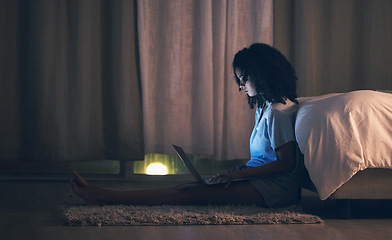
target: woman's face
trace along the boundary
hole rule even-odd
[[[240,69],[236,68],[238,69],[235,69],[235,73],[238,78],[240,81],[240,89],[244,91],[248,96],[252,97],[257,95],[258,94],[256,90],[256,88],[251,78],[249,76],[247,80],[245,79],[243,78],[245,77]],[[244,79],[245,80],[245,84],[244,81]]]

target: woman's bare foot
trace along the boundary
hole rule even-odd
[[[73,174],[74,178],[70,181],[74,181],[78,186],[82,187],[97,188],[97,187],[92,184],[88,182],[83,178],[75,171],[73,171]]]
[[[75,171],[73,173],[74,178],[70,181],[73,192],[85,200],[87,204],[92,205],[103,205],[104,203],[101,199],[100,197],[102,192],[102,190],[92,184],[88,182],[83,178]]]

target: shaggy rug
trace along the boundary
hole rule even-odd
[[[293,206],[288,208],[274,209],[263,208],[252,206],[153,206],[112,205],[97,207],[99,206],[88,206],[83,204],[74,197],[60,204],[59,210],[67,225],[72,225],[83,226],[87,225],[98,226],[110,226],[155,225],[236,225],[267,224],[307,224],[322,223],[323,221],[320,217],[305,213],[298,207]]]

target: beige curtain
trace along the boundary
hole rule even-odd
[[[63,0],[20,0],[18,1],[1,1],[0,10],[0,160],[41,160],[45,161],[64,160],[109,159],[139,160],[144,158],[140,86],[136,61],[136,36],[135,1],[127,0],[102,1],[94,0],[67,1]]]
[[[213,155],[215,159],[230,159],[247,158],[249,154],[249,136],[254,123],[254,112],[249,109],[246,97],[243,93],[239,93],[232,73],[231,62],[236,52],[246,46],[254,42],[261,42],[272,43],[272,0],[164,0],[138,0],[138,24],[143,102],[144,135],[146,152],[173,153],[172,144],[183,146],[186,152]]]
[[[283,51],[293,63],[297,70],[299,79],[298,84],[298,92],[300,96],[309,96],[335,92],[342,92],[360,89],[392,89],[392,1],[388,0],[298,0],[294,1],[280,0],[275,0],[275,46]]]
[[[213,155],[218,159],[246,158],[249,154],[248,138],[253,124],[253,112],[248,109],[245,96],[239,93],[235,84],[230,65],[235,52],[253,42],[272,42],[272,0],[218,1],[179,1],[139,1],[136,8],[136,0],[15,0],[0,2],[0,161],[18,160],[39,161],[105,159],[142,160],[145,152],[174,153],[170,147],[172,143],[183,146],[189,152]],[[138,63],[139,59],[137,41],[140,41],[140,69]],[[139,21],[136,28],[136,15]],[[140,34],[138,39],[137,28]]]

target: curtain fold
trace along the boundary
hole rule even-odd
[[[144,160],[143,127],[141,109],[140,80],[137,72],[135,2],[126,0],[104,1],[21,0],[19,1],[2,1],[1,39],[0,104],[1,113],[0,124],[0,160],[18,160],[41,161],[106,159],[137,160]]]
[[[343,92],[361,89],[392,89],[392,44],[392,32],[388,30],[392,28],[392,1],[386,0],[323,0],[311,1],[301,0],[295,1],[275,0],[275,46],[283,51],[289,58],[297,70],[299,79],[298,84],[298,92],[300,96],[312,96],[335,92]]]
[[[144,135],[146,152],[172,153],[171,144],[183,146],[186,152],[213,155],[215,159],[241,159],[249,157],[249,137],[254,121],[254,112],[249,109],[245,95],[238,93],[231,67],[231,62],[236,52],[254,42],[261,42],[272,43],[272,0],[246,0],[242,1],[230,0],[199,1],[195,0],[169,0],[165,1],[149,0],[138,0],[138,23],[143,103]]]

